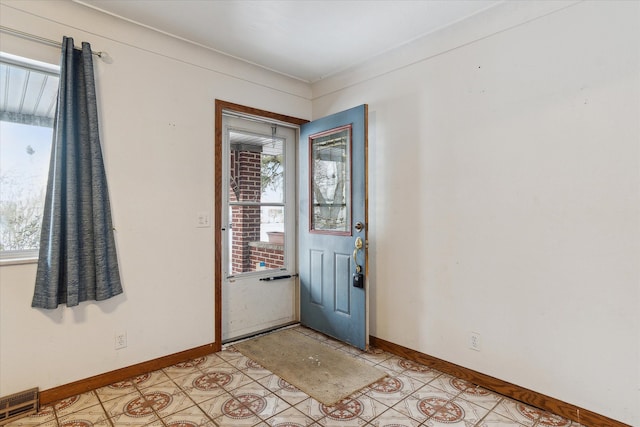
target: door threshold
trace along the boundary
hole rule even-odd
[[[227,346],[254,338],[256,337],[265,335],[281,330],[289,329],[300,325],[300,321],[291,321],[293,322],[286,323],[282,325],[265,329],[259,331],[233,338],[228,339],[222,341],[222,349],[225,349]]]

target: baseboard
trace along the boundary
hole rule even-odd
[[[221,347],[221,343],[212,343],[201,346],[155,359],[105,373],[46,390],[40,391],[40,404],[45,405],[102,387],[140,375],[170,366],[185,361],[220,351]]]
[[[370,335],[370,345],[396,355],[425,365],[447,374],[458,377],[495,392],[543,410],[551,412],[589,427],[631,427],[626,424],[596,413],[536,392],[452,363],[446,361]]]

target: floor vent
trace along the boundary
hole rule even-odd
[[[0,397],[0,426],[4,425],[19,418],[36,413],[39,408],[39,393],[38,388],[32,388],[34,389],[27,390],[4,397]]]

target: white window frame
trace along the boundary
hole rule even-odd
[[[4,52],[0,52],[0,63],[6,64],[14,67],[18,67],[42,74],[59,77],[60,71],[59,66],[46,63],[15,55],[9,54]],[[0,250],[0,266],[9,265],[25,264],[36,263],[39,256],[39,249],[27,249],[23,250]],[[6,82],[0,82],[1,85]]]

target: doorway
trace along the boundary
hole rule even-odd
[[[298,126],[306,121],[222,101],[216,100],[215,235],[216,344],[242,338],[298,321],[298,292],[296,268],[297,261],[296,212],[296,150]]]
[[[299,320],[304,325],[364,350],[368,343],[367,307],[368,303],[367,206],[367,127],[368,106],[364,104],[311,122],[222,101],[216,100],[215,169],[215,313],[216,345],[249,336]],[[255,248],[278,249],[282,258],[271,264],[254,256]],[[281,166],[290,180],[281,190],[267,188],[276,181]],[[280,244],[269,240],[269,227],[284,234]],[[295,139],[299,130],[300,142]]]

